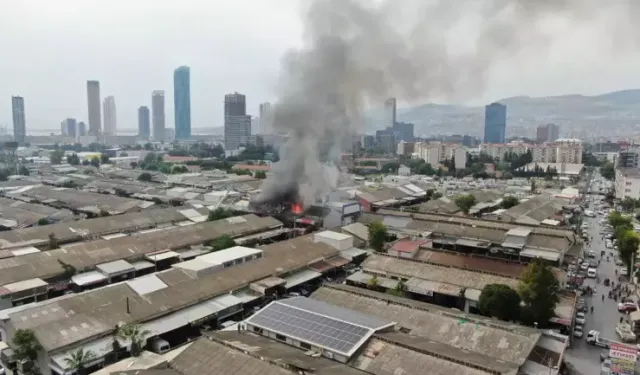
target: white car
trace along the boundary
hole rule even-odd
[[[627,269],[628,268],[624,267],[622,268],[621,268],[619,272],[621,274],[619,275],[626,276],[627,276]]]
[[[585,262],[581,264],[580,267],[581,270],[585,271],[587,270],[589,265],[587,264],[589,263]]]
[[[583,336],[583,327],[580,325],[576,325],[574,329],[573,336],[577,338],[582,338]]]
[[[576,324],[580,325],[584,325],[586,321],[586,317],[584,313],[582,312],[578,312],[576,315]]]

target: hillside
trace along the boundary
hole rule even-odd
[[[508,119],[507,130],[508,136],[518,135],[535,136],[535,127],[540,124],[551,122],[561,125],[561,136],[582,137],[580,138],[628,136],[635,131],[635,125],[640,123],[640,90],[624,90],[592,96],[574,94],[548,97],[534,97],[522,96],[506,98],[497,101],[508,106]],[[483,130],[484,114],[484,107],[473,107],[449,105],[426,104],[398,110],[398,121],[414,122],[416,129],[416,135],[453,134],[465,133],[480,136]],[[369,131],[380,128],[372,119],[369,123]]]

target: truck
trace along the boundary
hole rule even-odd
[[[616,326],[616,332],[624,343],[632,343],[636,341],[636,336],[633,331],[631,327],[628,323],[618,323]]]
[[[588,334],[586,340],[587,343],[596,346],[607,349],[609,349],[611,344],[616,344],[623,345],[628,347],[632,347],[628,343],[624,343],[613,340],[608,339],[601,337],[601,333],[595,330],[591,330]]]
[[[613,340],[608,340],[600,337],[600,332],[595,330],[590,330],[586,338],[586,342],[589,344],[608,349],[609,345],[612,341]]]

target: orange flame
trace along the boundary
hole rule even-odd
[[[294,203],[291,208],[293,213],[295,214],[299,214],[303,212],[303,209],[301,204],[299,203]]]

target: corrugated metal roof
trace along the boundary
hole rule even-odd
[[[315,279],[322,277],[322,273],[316,271],[311,269],[306,269],[299,272],[293,274],[284,278],[286,281],[285,288],[289,289]]]

